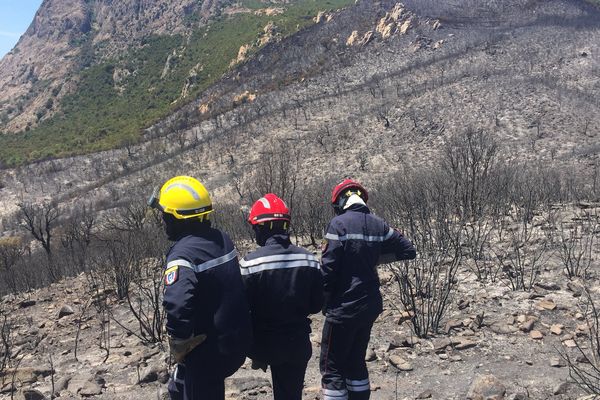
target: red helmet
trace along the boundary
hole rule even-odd
[[[351,179],[346,179],[333,188],[331,202],[333,205],[337,205],[340,195],[345,191],[349,189],[354,189],[354,191],[358,191],[358,195],[366,202],[368,201],[368,193],[366,189],[359,183]]]
[[[291,218],[288,208],[284,201],[274,194],[268,193],[254,203],[250,211],[248,222],[253,225],[256,225],[265,222],[278,220],[290,222]]]

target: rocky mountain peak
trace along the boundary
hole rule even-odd
[[[13,50],[0,61],[0,129],[8,133],[26,130],[57,111],[61,98],[75,87],[76,83],[69,80],[71,76],[77,76],[80,71],[96,62],[114,57],[124,51],[137,47],[143,38],[152,35],[168,35],[186,33],[195,25],[201,24],[217,13],[226,1],[216,0],[201,2],[190,0],[171,2],[160,0],[128,0],[115,2],[111,0],[45,0],[36,14],[30,26]]]

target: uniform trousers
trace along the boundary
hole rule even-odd
[[[244,362],[246,356],[216,357],[202,357],[202,344],[200,347],[188,355],[183,363],[178,364],[168,383],[168,389],[171,400],[224,400],[225,387],[224,382],[225,378],[234,373]]]
[[[368,372],[365,359],[366,352],[370,338],[371,329],[374,321],[370,321],[362,323],[333,323],[326,319],[323,327],[321,347],[320,370],[322,377],[323,400],[366,400],[370,398],[370,385]]]
[[[272,379],[274,400],[302,400],[302,395],[305,373],[308,362],[312,354],[312,347],[308,334],[297,337],[280,337],[259,341],[254,344],[250,357],[254,360],[261,362],[270,366]]]

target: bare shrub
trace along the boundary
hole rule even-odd
[[[26,252],[26,245],[21,237],[9,237],[0,239],[0,268],[7,289],[12,293],[16,293],[19,289],[17,277],[20,274],[16,267]]]
[[[404,309],[410,313],[413,332],[419,337],[424,338],[436,333],[450,303],[451,296],[457,284],[456,275],[461,260],[460,235],[460,228],[453,223],[446,220],[438,222],[436,227],[424,236],[420,235],[412,239],[419,244],[418,256],[414,261],[397,264],[393,264],[391,268],[398,284],[398,298]]]
[[[452,136],[444,147],[441,167],[447,175],[448,183],[451,187],[450,200],[455,208],[454,212],[461,220],[471,221],[484,216],[489,205],[493,203],[492,198],[495,193],[495,182],[492,181],[493,171],[497,161],[498,145],[491,135],[483,131],[470,128],[463,133]]]
[[[542,266],[551,257],[550,248],[550,241],[548,237],[538,229],[534,229],[533,225],[526,220],[515,221],[508,218],[509,226],[505,229],[506,232],[503,239],[497,237],[492,250],[502,269],[502,277],[504,282],[513,290],[524,290],[528,291],[532,289],[539,278]],[[499,230],[500,234],[504,230]]]
[[[292,231],[299,240],[308,240],[307,245],[317,247],[324,233],[324,230],[332,216],[332,208],[329,201],[329,196],[331,188],[337,183],[333,178],[317,179],[303,186],[302,191],[295,206],[292,210]]]
[[[293,146],[287,144],[274,145],[267,149],[261,152],[260,160],[255,164],[255,168],[249,182],[244,186],[238,184],[237,188],[241,198],[251,203],[257,200],[266,193],[273,193],[277,195],[285,201],[289,207],[293,210],[296,204],[296,193],[302,182],[300,178],[300,172],[302,157],[301,146]]]
[[[93,238],[92,233],[97,223],[97,217],[89,207],[83,207],[74,211],[69,220],[65,223],[64,230],[60,236],[60,240],[63,256],[62,258],[67,268],[67,273],[71,274],[75,274],[88,269],[88,255]]]
[[[398,291],[392,295],[411,316],[411,323],[414,333],[420,337],[426,337],[437,331],[450,303],[452,294],[456,287],[456,274],[462,258],[461,236],[462,232],[461,222],[453,213],[454,208],[445,201],[451,188],[445,184],[444,175],[435,170],[406,170],[383,182],[373,197],[377,212],[382,214],[392,223],[407,231],[407,235],[418,247],[417,260],[400,264],[392,264],[391,269],[398,284]]]
[[[0,313],[0,341],[1,339],[0,348],[0,375],[3,376],[6,369],[8,368],[12,355],[13,346],[12,341],[12,336],[13,332],[12,325],[3,309]]]
[[[561,223],[556,227],[555,239],[558,249],[558,255],[565,269],[567,276],[571,279],[575,277],[586,277],[590,268],[596,257],[595,251],[595,247],[598,242],[598,237],[597,233],[600,229],[600,226],[597,219],[588,213],[575,219],[574,223],[570,224]]]
[[[250,224],[246,223],[247,216],[248,218],[249,207],[242,208],[237,204],[226,203],[215,205],[215,211],[211,216],[212,220],[218,228],[226,232],[232,239],[235,243],[239,244],[243,242],[251,242],[255,239]]]
[[[58,280],[61,276],[60,263],[55,263],[53,256],[53,236],[58,223],[58,220],[61,215],[62,211],[57,205],[51,202],[46,202],[40,205],[29,203],[19,203],[18,219],[20,220],[22,228],[29,232],[35,241],[41,245],[46,255],[46,266],[49,276],[52,281]]]
[[[589,334],[585,340],[576,337],[573,339],[576,345],[575,349],[577,356],[570,355],[567,351],[559,350],[559,353],[566,362],[569,369],[570,378],[580,387],[587,392],[593,394],[600,395],[600,312],[597,308],[587,288],[583,288],[582,302],[580,306],[585,319]]]
[[[110,307],[105,307],[113,321],[145,342],[161,342],[163,333],[164,311],[162,307],[162,267],[164,263],[164,254],[167,247],[159,215],[148,211],[145,204],[136,203],[118,210],[116,214],[107,219],[99,239],[104,250],[95,255],[94,260],[95,267],[92,272],[94,285],[102,290],[102,294],[113,290],[119,300],[125,300],[138,325],[135,330],[126,325],[112,312]]]
[[[499,269],[491,254],[491,241],[498,223],[490,218],[482,218],[470,223],[466,223],[463,227],[463,247],[466,253],[465,256],[470,258],[469,267],[479,281],[488,281],[495,282],[498,275]]]

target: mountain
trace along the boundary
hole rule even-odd
[[[271,41],[290,34],[310,23],[319,10],[343,6],[348,0],[315,1],[305,0],[284,3],[247,1],[238,3],[226,0],[189,0],[176,2],[131,0],[120,2],[108,0],[48,0],[43,2],[32,24],[13,50],[0,61],[0,131],[4,132],[5,147],[11,147],[13,152],[3,152],[0,158],[4,164],[12,165],[24,162],[115,147],[138,139],[141,129],[153,121],[164,116],[220,77],[237,57],[241,47],[245,44],[248,55]]]
[[[191,22],[194,18],[198,21],[208,20],[218,12],[223,5],[217,1],[201,3],[191,0],[170,4],[158,1],[126,1],[122,2],[73,0],[46,0],[42,4],[29,28],[12,51],[1,60],[0,65],[1,110],[4,114],[4,128],[10,132],[19,131],[35,125],[38,121],[36,115],[47,104],[44,118],[56,111],[53,103],[74,88],[71,83],[83,68],[94,62],[113,57],[140,44],[141,39],[149,35],[167,35],[190,32],[193,28]]]

